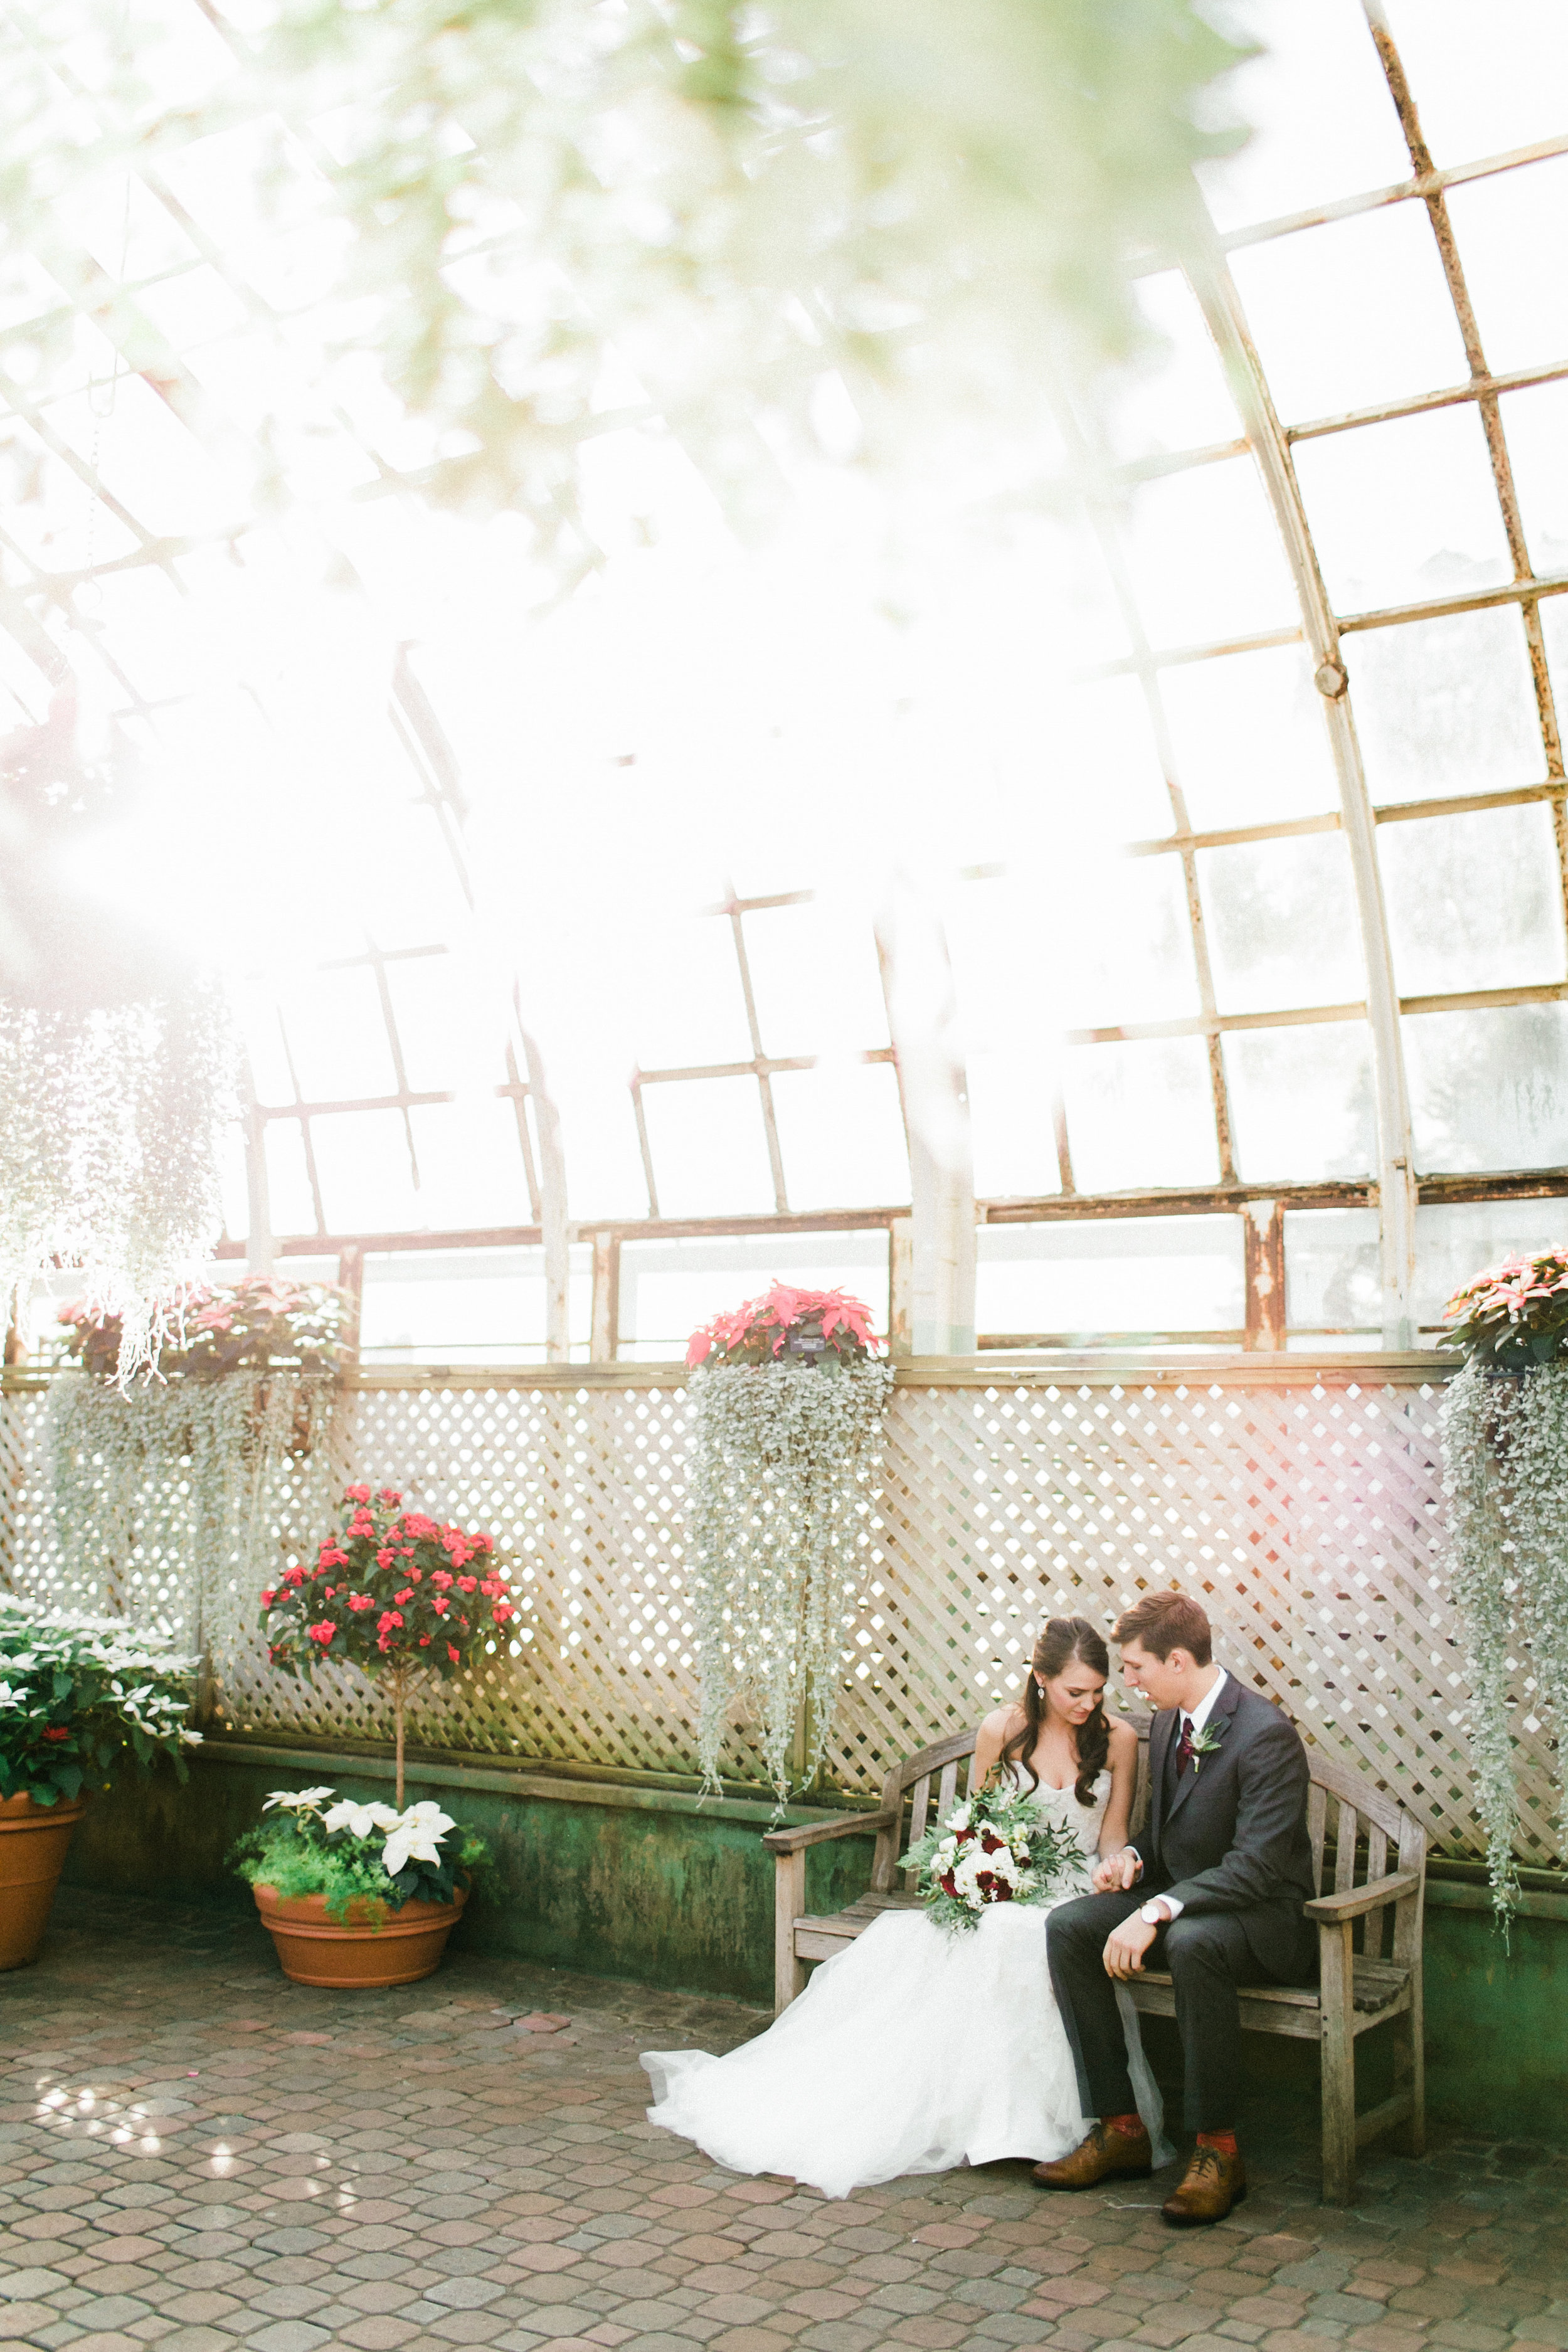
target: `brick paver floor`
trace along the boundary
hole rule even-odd
[[[426,1983],[387,1994],[338,1995],[288,1986],[256,1926],[68,1891],[39,1965],[0,1979],[0,2342],[93,2352],[235,2352],[488,2345],[503,2351],[862,2352],[862,2347],[1033,2347],[1323,2352],[1326,2336],[1364,2352],[1568,2347],[1568,2150],[1447,2139],[1421,2164],[1374,2156],[1353,2211],[1320,2206],[1309,2122],[1257,2118],[1248,2136],[1255,2189],[1230,2222],[1206,2233],[1170,2232],[1154,2210],[1162,2183],[1075,2198],[1042,2196],[1016,2163],[896,2183],[840,2201],[729,2174],[646,2123],[642,2047],[732,2046],[763,2022],[754,2010],[460,1954]]]

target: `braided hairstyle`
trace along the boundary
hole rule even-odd
[[[1055,1679],[1074,1659],[1108,1678],[1110,1664],[1105,1642],[1091,1622],[1080,1617],[1048,1619],[1035,1645],[1024,1696],[1025,1725],[1005,1743],[998,1759],[998,1769],[1016,1760],[1022,1764],[1037,1788],[1038,1779],[1030,1761],[1037,1744],[1047,1706],[1037,1678]],[[1106,1763],[1109,1751],[1109,1729],[1101,1699],[1076,1733],[1079,1769],[1074,1790],[1078,1802],[1086,1807],[1093,1803],[1095,1784]]]

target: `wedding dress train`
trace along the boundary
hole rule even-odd
[[[1089,1872],[1112,1784],[1109,1769],[1097,1780],[1091,1806],[1080,1806],[1072,1789],[1030,1791],[1061,1826],[1072,1829],[1089,1860],[1047,1906],[990,1905],[972,1931],[942,1929],[921,1912],[886,1913],[840,1954],[818,1965],[805,1990],[763,2034],[721,2057],[701,2052],[647,2053],[641,2061],[654,2088],[648,2120],[695,2143],[730,2170],[787,2176],[834,2197],[893,2178],[1010,2158],[1056,2159],[1085,2135],[1070,2046],[1052,1993],[1046,1956],[1047,1919],[1055,1904],[1089,1891]],[[1138,2107],[1149,2127],[1158,2164],[1170,2160],[1160,2095],[1142,2053],[1136,2013],[1123,1986],[1117,1990]]]

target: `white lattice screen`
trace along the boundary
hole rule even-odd
[[[1479,1852],[1465,1754],[1463,1665],[1436,1555],[1441,1516],[1433,1376],[1420,1366],[1369,1367],[1364,1381],[1289,1358],[1187,1370],[900,1367],[862,1598],[845,1641],[847,1683],[829,1764],[841,1786],[869,1793],[895,1758],[966,1723],[1020,1684],[1028,1643],[1044,1614],[1079,1612],[1104,1624],[1143,1588],[1179,1580],[1205,1597],[1227,1663],[1287,1707],[1309,1736],[1401,1793],[1447,1851]],[[691,1774],[697,1693],[681,1570],[685,1398],[679,1372],[632,1366],[447,1375],[367,1371],[342,1398],[333,1439],[334,1474],[397,1486],[435,1515],[489,1528],[513,1563],[527,1608],[526,1640],[421,1709],[414,1736],[427,1746],[644,1772]],[[238,1727],[378,1738],[387,1728],[358,1676],[325,1675],[312,1690],[267,1671],[250,1592],[226,1569],[202,1579],[169,1551],[109,1566],[56,1555],[42,1460],[43,1383],[9,1374],[0,1403],[0,1544],[16,1584],[163,1615],[211,1648],[220,1718]],[[1549,1754],[1521,1683],[1521,1858],[1554,1857]],[[310,1538],[325,1464],[262,1498],[280,1549]],[[748,1727],[734,1727],[725,1768],[738,1780],[762,1778]]]

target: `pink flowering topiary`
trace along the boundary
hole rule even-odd
[[[780,1361],[805,1365],[816,1361],[829,1370],[875,1355],[880,1345],[871,1328],[869,1307],[840,1290],[826,1292],[796,1288],[775,1281],[765,1295],[714,1318],[692,1335],[686,1358],[689,1368],[763,1364]]]

